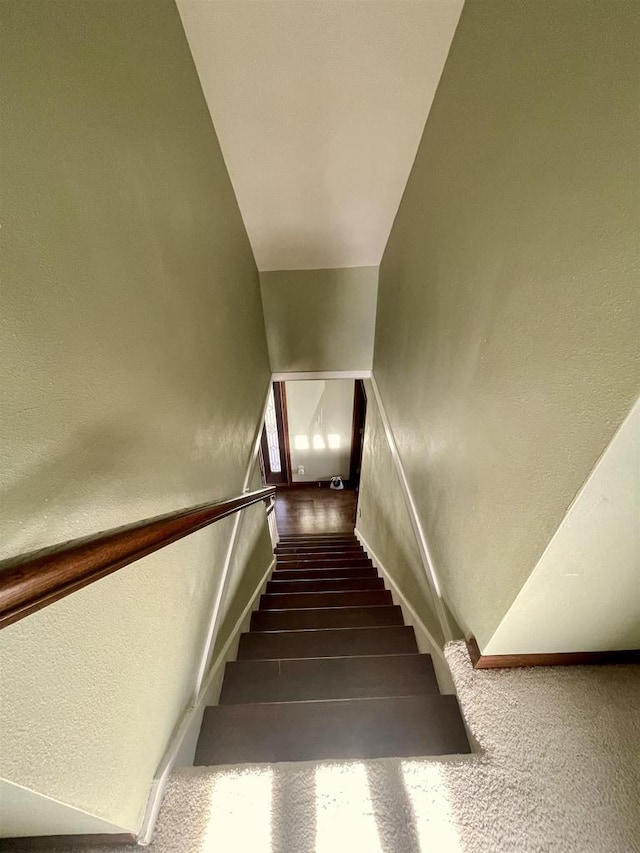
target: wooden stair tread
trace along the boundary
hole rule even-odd
[[[354,532],[344,532],[306,533],[293,533],[283,534],[279,537],[279,541],[298,541],[307,539],[316,540],[324,540],[337,538],[342,539],[357,539]]]
[[[208,766],[226,764],[333,759],[357,759],[470,753],[469,746],[455,696],[431,695],[277,703],[261,703],[209,706],[205,711],[194,764]]]
[[[330,539],[280,539],[276,547],[279,548],[334,548],[338,547],[351,548],[361,548],[362,546],[358,540],[347,537],[338,538],[334,537]]]
[[[311,629],[350,628],[397,625],[404,625],[400,606],[386,605],[373,606],[331,607],[270,610],[260,610],[253,613],[251,619],[251,631],[277,631]]]
[[[348,552],[341,551],[333,555],[322,552],[315,554],[304,553],[286,554],[285,555],[279,554],[276,555],[276,563],[280,565],[290,564],[294,562],[308,564],[322,563],[324,564],[337,562],[339,564],[345,561],[364,561],[368,562],[369,558],[362,552],[358,551]]]
[[[335,544],[317,545],[279,545],[274,548],[274,553],[279,554],[305,554],[326,553],[333,554],[341,551],[356,552],[365,552],[358,543],[333,543]]]
[[[346,547],[361,547],[361,543],[356,538],[333,538],[329,539],[310,539],[288,540],[280,540],[276,547],[337,547],[341,546]]]
[[[373,655],[418,653],[414,630],[407,626],[401,626],[350,628],[309,630],[292,630],[259,632],[255,631],[242,634],[239,643],[237,659],[269,659]]]
[[[319,568],[353,568],[372,567],[371,561],[365,557],[356,557],[352,558],[346,557],[347,558],[334,559],[302,560],[297,558],[290,560],[276,560],[275,572],[285,569],[306,569],[313,570]]]
[[[333,555],[321,552],[311,554],[310,552],[286,554],[276,554],[276,563],[281,565],[293,562],[311,563],[318,562],[330,562],[350,560],[360,561],[369,559],[364,552],[354,550],[351,552],[340,551]]]
[[[349,550],[337,550],[334,552],[327,552],[323,551],[315,552],[310,552],[276,553],[276,562],[281,563],[286,563],[295,561],[308,563],[333,561],[356,560],[370,560],[365,551],[359,549],[353,549]]]
[[[318,580],[338,578],[378,578],[377,572],[373,566],[366,566],[353,568],[347,567],[327,567],[313,570],[297,569],[276,569],[272,575],[272,579],[275,583],[284,580]]]
[[[321,592],[372,590],[384,590],[384,580],[378,577],[351,578],[347,577],[336,577],[332,578],[288,580],[271,580],[267,582],[266,594]]]
[[[275,551],[276,561],[281,562],[288,562],[294,560],[308,561],[321,560],[359,559],[363,558],[368,559],[366,553],[361,549],[347,549],[341,548],[332,550],[320,549],[310,551],[306,550]]]
[[[439,692],[431,657],[423,654],[398,655],[272,660],[254,660],[227,662],[219,704],[232,704],[252,702],[274,702],[406,695]]]
[[[380,590],[340,591],[298,593],[270,593],[262,595],[260,601],[260,610],[298,608],[348,607],[389,605],[393,604],[391,593],[385,589]]]
[[[356,540],[337,540],[319,541],[279,542],[275,549],[324,549],[335,550],[340,548],[351,549],[358,549],[362,547],[360,543]]]
[[[329,542],[325,543],[308,543],[304,544],[300,543],[295,544],[289,543],[278,543],[275,549],[276,552],[282,551],[305,552],[314,552],[318,550],[325,550],[330,552],[343,549],[346,550],[362,550],[362,546],[356,542]]]
[[[252,613],[250,631],[241,635],[236,660],[226,665],[219,705],[205,710],[194,764],[205,765],[332,759],[354,759],[468,753],[469,745],[456,697],[440,695],[430,655],[419,654],[413,627],[404,625],[401,607],[396,606],[364,549],[352,533],[290,535],[281,539],[275,550],[276,565],[257,610]]]

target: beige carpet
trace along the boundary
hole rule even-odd
[[[577,667],[473,672],[463,644],[455,643],[446,650],[468,725],[483,753],[467,758],[444,760],[387,760],[293,764],[211,770],[204,768],[181,768],[172,776],[149,853],[354,853],[550,853],[637,853],[640,849],[640,666]]]

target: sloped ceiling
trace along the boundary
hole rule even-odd
[[[462,8],[462,0],[283,0],[176,0],[259,269],[312,269],[379,265]]]

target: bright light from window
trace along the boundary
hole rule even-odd
[[[361,763],[335,765],[318,766],[315,773],[316,787],[316,853],[334,853],[348,849],[353,850],[362,850],[368,853],[383,853],[378,831],[365,766]]]
[[[329,434],[327,437],[328,441],[328,445],[330,449],[340,449],[340,434]]]
[[[304,435],[296,435],[294,438],[294,445],[295,449],[300,450],[309,450],[309,443],[308,436]]]
[[[321,435],[315,434],[313,437],[313,448],[316,450],[321,450],[325,449],[325,444],[323,439]]]

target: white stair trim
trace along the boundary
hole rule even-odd
[[[410,603],[389,572],[359,530],[355,528],[355,535],[368,555],[376,569],[380,572],[391,591],[393,603],[401,606],[404,622],[414,628],[419,651],[432,655],[435,670],[441,694],[455,694],[455,689],[453,681],[443,650],[426,625]]]
[[[454,637],[441,594],[441,589],[434,563],[418,514],[414,498],[411,492],[386,410],[374,374],[370,379],[380,414],[387,441],[398,475],[426,577],[434,599],[436,611],[446,643],[453,641]]]

